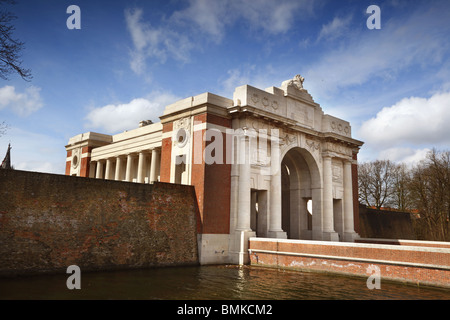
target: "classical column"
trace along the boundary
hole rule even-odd
[[[344,241],[348,241],[353,242],[355,238],[359,237],[357,233],[354,230],[353,207],[353,199],[352,176],[352,167],[351,169],[352,164],[350,160],[345,160],[344,162],[343,185],[344,183]]]
[[[332,157],[326,154],[323,158],[323,199],[322,197],[323,205],[323,218],[322,222],[323,228],[323,234],[324,240],[332,240],[338,241],[339,239],[337,234],[334,230],[333,209],[333,198],[332,189],[333,185],[332,176]]]
[[[89,166],[89,178],[95,178],[96,172],[96,161],[90,161]]]
[[[251,195],[250,193],[251,189],[250,172],[251,168],[250,163],[249,138],[245,133],[240,137],[239,154],[239,171],[238,190],[239,188],[238,203],[237,230],[240,231],[251,231],[250,223],[251,213]]]
[[[157,181],[158,175],[158,171],[160,164],[160,154],[158,149],[154,148],[155,149],[152,149],[151,163],[150,172],[150,183],[155,183],[153,182]]]
[[[257,231],[257,212],[256,208],[257,198],[257,191],[251,191],[251,213],[250,226],[253,231]]]
[[[116,158],[116,165],[115,176],[115,180],[122,181],[123,179],[123,175],[122,171],[123,161],[124,159],[120,156]]]
[[[139,151],[138,165],[137,178],[137,182],[140,183],[144,183],[145,181],[145,175],[146,159],[146,155],[142,150],[140,153]]]
[[[112,165],[112,158],[111,160],[110,158],[106,160],[105,178],[105,179],[110,180],[108,179],[113,179],[112,172],[111,173]]]
[[[287,238],[287,234],[282,229],[282,194],[281,185],[282,187],[281,178],[281,164],[280,153],[281,153],[278,136],[271,136],[271,173],[270,196],[270,212],[269,223],[268,236],[274,238]]]
[[[132,182],[133,164],[133,162],[134,158],[132,154],[128,154],[127,157],[126,170],[126,174],[125,181],[130,182]]]
[[[102,179],[103,177],[103,162],[102,160],[98,160],[97,163],[96,169],[96,173],[95,178]]]

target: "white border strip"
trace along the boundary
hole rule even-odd
[[[450,254],[450,248],[427,247],[421,246],[403,246],[399,245],[379,244],[360,243],[344,242],[323,241],[311,240],[297,240],[287,239],[267,238],[251,237],[248,241],[273,242],[299,244],[306,244],[328,246],[353,247],[368,248],[372,248],[388,250],[397,250],[412,251],[427,252],[446,253]]]
[[[424,245],[428,244],[433,245],[433,244],[440,245],[444,245],[450,247],[450,242],[440,241],[436,241],[418,240],[398,239],[377,238],[376,238],[360,238],[356,240],[366,241],[385,242],[394,242],[396,241],[406,243],[410,243],[415,244],[413,243],[420,244],[424,244]],[[398,244],[401,245],[401,243]]]

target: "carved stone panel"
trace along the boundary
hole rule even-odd
[[[298,122],[299,124],[313,128],[314,124],[314,108],[305,104],[304,104],[299,101],[292,99],[288,99],[287,103],[287,107],[288,117]]]
[[[275,95],[271,93],[247,85],[235,89],[234,98],[235,101],[240,101],[241,105],[247,105],[253,107],[272,113],[283,116],[286,116],[286,100],[283,96]]]
[[[333,182],[338,182],[338,183],[342,182],[342,168],[340,164],[338,163],[334,163],[333,161],[332,168],[332,176]]]
[[[334,152],[335,153],[339,155],[345,156],[347,157],[352,156],[352,149],[346,146],[341,143],[329,142],[327,142],[326,145],[326,151]]]
[[[329,115],[325,115],[323,118],[322,125],[323,126],[322,130],[325,132],[331,132],[348,137],[351,137],[351,131],[350,124],[346,121],[333,117]]]

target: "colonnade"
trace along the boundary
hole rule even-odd
[[[240,137],[240,156],[241,162],[239,166],[238,193],[239,193],[238,202],[238,211],[236,231],[252,231],[251,226],[251,168],[249,135],[244,135]],[[271,170],[270,199],[270,216],[268,228],[269,236],[275,238],[286,238],[286,233],[282,229],[282,213],[281,209],[282,205],[280,157],[280,141],[278,137],[270,137]]]
[[[151,150],[146,150],[134,153],[112,157],[95,161],[91,161],[91,166],[95,165],[95,173],[93,170],[91,175],[96,178],[101,179],[143,183],[152,183],[158,180],[158,177],[160,169],[160,149],[155,148]]]
[[[351,168],[352,162],[348,159],[343,159],[343,198],[342,196],[343,204],[343,213],[340,224],[343,224],[343,233],[344,241],[352,240],[352,238],[355,234],[354,228],[353,207],[353,199],[352,176]],[[324,233],[332,233],[336,232],[335,228],[333,198],[332,156],[330,155],[324,155],[323,160],[323,218],[322,225]]]
[[[320,211],[315,214],[322,214],[321,218],[315,219],[317,223],[313,223],[313,235],[324,240],[343,241],[351,241],[356,234],[354,230],[353,205],[352,171],[351,167],[352,163],[351,159],[347,159],[341,158],[343,171],[342,180],[343,193],[339,200],[342,200],[342,209],[339,209],[339,214],[336,214],[336,207],[334,202],[333,187],[332,155],[325,153],[322,156],[322,178],[320,184],[323,188],[311,190],[311,194],[314,206]],[[271,170],[269,200],[269,214],[267,223],[267,236],[271,238],[287,238],[287,233],[282,228],[282,187],[280,149],[280,139],[271,136],[270,143]],[[247,232],[256,231],[251,229],[251,214],[252,210],[251,187],[251,166],[249,144],[249,136],[242,135],[240,142],[240,152],[244,153],[240,155],[241,163],[239,164],[238,189],[238,196],[236,228],[237,232]],[[316,201],[317,206],[314,205]]]

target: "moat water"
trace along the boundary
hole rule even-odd
[[[0,278],[0,299],[85,299],[168,300],[317,300],[321,299],[360,300],[373,300],[384,299],[405,300],[417,299],[450,300],[450,289],[433,288],[386,281],[381,280],[381,289],[368,289],[366,278],[341,276],[328,274],[270,269],[247,266],[202,266],[200,267],[177,267],[105,272],[81,272],[81,289],[69,290],[65,283],[70,274],[47,275],[7,278]]]

